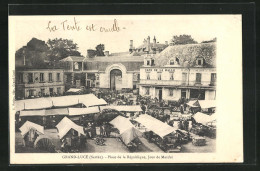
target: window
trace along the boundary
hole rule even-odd
[[[173,73],[170,73],[170,80],[174,80],[174,78]]]
[[[196,83],[199,84],[201,83],[201,73],[196,73]]]
[[[33,83],[33,73],[28,73],[28,83]]]
[[[187,77],[187,73],[182,73],[182,83],[186,83]]]
[[[147,80],[150,80],[150,75],[151,74],[147,73]]]
[[[29,96],[34,96],[34,90],[29,90]]]
[[[50,82],[54,81],[52,79],[52,73],[49,73],[49,82]]]
[[[18,83],[23,83],[23,73],[18,73]]]
[[[198,60],[198,65],[201,65],[201,60]]]
[[[152,59],[151,62],[151,66],[155,65],[154,64],[154,59]]]
[[[176,61],[179,65],[179,58],[176,57]]]
[[[61,93],[61,88],[59,86],[57,89],[57,94],[60,95]]]
[[[41,90],[41,96],[44,96],[45,94],[45,89],[43,87]]]
[[[174,60],[172,60],[174,59],[170,60],[170,65],[174,65]]]
[[[173,96],[173,89],[169,89],[169,96]]]
[[[44,73],[40,73],[40,82],[44,82]]]
[[[197,58],[196,63],[197,65],[202,66],[203,64],[203,58],[199,57],[201,58]]]
[[[216,81],[216,73],[211,73],[211,84],[214,85],[215,85]]]
[[[147,60],[147,65],[150,65],[150,62],[151,61]]]
[[[148,88],[145,89],[145,94],[148,95],[150,94],[150,89]]]
[[[161,80],[161,73],[158,73],[158,80]]]
[[[77,71],[79,69],[79,65],[78,62],[76,62],[74,63],[74,67]]]
[[[140,80],[140,74],[137,74],[137,81]]]
[[[60,73],[57,73],[57,81],[60,81]]]

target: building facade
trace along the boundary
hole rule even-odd
[[[64,69],[65,90],[67,90],[70,88],[79,88],[83,86],[86,88],[99,88],[116,90],[129,89],[134,89],[138,88],[140,77],[140,67],[144,65],[144,55],[150,53],[155,54],[160,52],[166,48],[169,44],[159,44],[154,36],[153,42],[150,42],[150,37],[144,40],[144,43],[137,48],[133,48],[133,40],[130,40],[130,47],[129,52],[115,53],[109,54],[109,51],[105,51],[105,56],[84,57],[74,56],[70,56],[61,60],[62,65]],[[88,50],[88,55],[92,50]]]
[[[192,99],[214,100],[216,96],[216,47],[215,43],[206,43],[204,44],[180,45],[170,46],[163,51],[157,55],[147,55],[144,60],[144,66],[141,67],[140,72],[140,78],[139,91],[140,95],[146,96],[150,96],[153,98],[162,99],[168,101],[176,101],[181,98]]]
[[[63,69],[16,69],[15,78],[15,93],[16,99],[23,99],[39,97],[52,96],[59,95],[63,95],[65,90],[64,85],[64,73]]]

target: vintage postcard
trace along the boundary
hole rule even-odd
[[[242,15],[104,15],[28,16],[9,16],[9,98],[10,109],[9,113],[10,127],[10,164],[81,164],[104,163],[216,163],[243,162],[242,67]]]

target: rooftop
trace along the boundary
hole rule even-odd
[[[205,61],[205,67],[216,67],[216,43],[205,43],[201,44],[193,44],[179,45],[169,46],[160,53],[154,56],[156,66],[163,66],[167,65],[167,64],[171,58],[176,57],[179,59],[180,66],[184,66],[184,62],[185,64],[188,63],[190,67],[191,66],[195,66],[196,64],[196,58],[198,57],[202,57]]]
[[[70,61],[79,62],[83,62],[86,58],[82,56],[69,56],[59,61]]]

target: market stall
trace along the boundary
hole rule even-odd
[[[113,125],[113,126],[119,130],[119,135],[121,139],[124,143],[124,144],[128,146],[128,148],[129,148],[134,151],[135,148],[133,147],[137,146],[136,144],[132,143],[131,142],[138,137],[142,136],[142,133],[134,127],[134,125],[128,120],[130,119],[121,116],[117,116],[116,118],[109,122]]]
[[[181,147],[180,146],[180,141],[178,137],[178,135],[175,128],[170,126],[169,125],[158,120],[146,114],[142,115],[141,115],[137,118],[134,120],[136,121],[145,127],[145,134],[149,142],[153,142],[157,145],[162,149],[167,152],[179,152]]]
[[[85,135],[83,127],[76,124],[72,121],[66,117],[64,117],[56,126],[56,127],[58,131],[58,135],[62,143],[62,151],[67,152],[77,152],[82,145],[85,145],[86,139],[85,140]]]
[[[44,127],[35,123],[28,121],[26,121],[19,129],[21,132],[22,137],[23,135],[23,142],[24,146],[29,146],[33,147],[34,143],[38,136],[44,134]]]
[[[210,115],[199,112],[192,116],[196,124],[194,124],[192,128],[192,132],[198,135],[205,136],[203,135],[213,138],[217,137],[216,136],[216,128],[217,114],[214,114]]]

